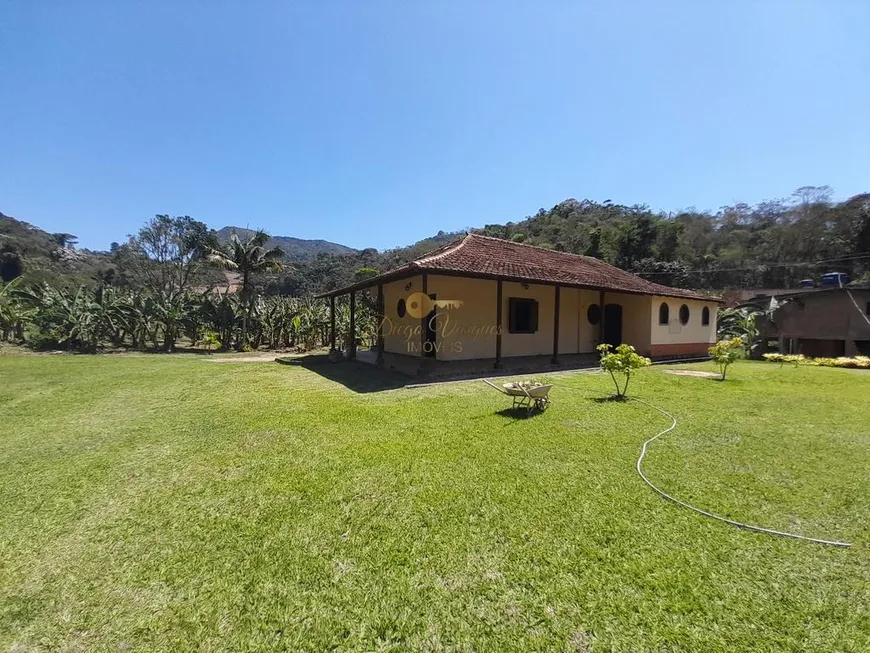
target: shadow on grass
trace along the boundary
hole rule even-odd
[[[362,393],[377,392],[404,387],[413,383],[413,379],[404,376],[393,371],[380,368],[373,365],[347,360],[334,361],[330,359],[328,354],[315,354],[307,356],[282,358],[276,358],[276,362],[285,365],[302,367],[329,380],[340,384],[355,392]]]
[[[495,412],[496,415],[514,420],[524,420],[543,414],[544,410],[534,409],[534,408],[530,410],[524,407],[512,407]]]
[[[155,354],[193,354],[202,355],[227,354],[238,353],[232,349],[221,350],[215,349],[209,350],[196,347],[186,347],[178,346],[169,351],[153,347],[139,350],[144,353]],[[249,354],[259,353],[253,350]],[[138,351],[136,350],[130,349],[130,351]]]
[[[597,403],[628,402],[628,397],[621,395],[609,395],[611,396],[593,398],[592,400]]]
[[[168,351],[160,347],[149,346],[136,348],[129,346],[103,346],[94,351],[90,351],[82,349],[56,349],[50,348],[29,350],[38,353],[79,355],[83,356],[106,355],[145,354],[159,356],[167,356],[189,354],[206,356],[221,355],[242,355],[272,354],[279,355],[283,353],[272,350],[254,349],[245,352],[234,349],[206,349],[198,347],[180,346],[175,346],[172,350]]]
[[[732,377],[728,377],[724,379],[720,377],[710,377],[705,380],[710,381],[717,383],[728,385],[739,386],[744,384],[744,380],[738,376],[733,378]]]

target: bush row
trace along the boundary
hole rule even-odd
[[[831,367],[870,369],[870,357],[865,356],[847,357],[827,358],[823,357],[817,358],[809,358],[802,355],[789,355],[773,353],[768,353],[763,355],[764,359],[772,362],[789,363],[793,363],[797,365],[807,365]]]

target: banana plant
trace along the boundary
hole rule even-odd
[[[209,295],[204,298],[200,307],[203,322],[215,331],[223,349],[230,348],[235,339],[234,335],[242,320],[243,309],[237,297],[226,292],[222,294]]]
[[[22,279],[19,277],[7,283],[0,285],[0,333],[2,340],[7,341],[14,339],[21,341],[24,339],[24,332],[25,326],[36,313],[36,309],[31,301],[33,297],[21,288]]]
[[[90,288],[83,286],[73,290],[47,285],[30,292],[20,290],[17,283],[0,286],[0,335],[7,339],[14,330],[22,337],[25,324],[33,327],[27,338],[35,345],[94,351],[106,343],[140,349],[149,346],[171,352],[183,335],[195,346],[208,332],[213,332],[212,344],[219,342],[222,348],[266,345],[272,348],[299,346],[312,350],[329,342],[329,313],[324,302],[310,298],[295,298],[280,296],[253,296],[246,299],[237,294],[210,291],[202,294],[175,291],[149,292],[122,290],[109,286]],[[364,301],[356,306],[356,337],[364,342],[373,342],[377,318]],[[348,345],[349,305],[346,300],[337,302],[337,336],[342,348]]]

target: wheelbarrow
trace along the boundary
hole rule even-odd
[[[503,384],[499,386],[492,383],[488,379],[483,379],[484,382],[495,389],[499,392],[512,398],[512,408],[524,408],[529,411],[536,410],[542,411],[546,409],[550,402],[549,397],[549,392],[552,388],[552,384],[543,384],[535,382],[511,382]]]

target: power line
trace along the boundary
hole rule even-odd
[[[750,267],[728,268],[714,268],[672,272],[668,271],[648,272],[641,271],[636,273],[642,276],[649,276],[672,275],[676,273],[690,274],[695,273],[712,273],[742,271],[756,271],[762,268],[803,267],[809,267],[826,263],[843,262],[847,263],[867,258],[870,258],[870,252],[861,254],[807,262],[773,263],[760,263]]]
[[[866,315],[861,309],[850,290],[843,287],[842,279],[839,279],[839,284],[841,289],[846,290],[847,294],[855,308],[864,320],[870,325],[870,316]]]

